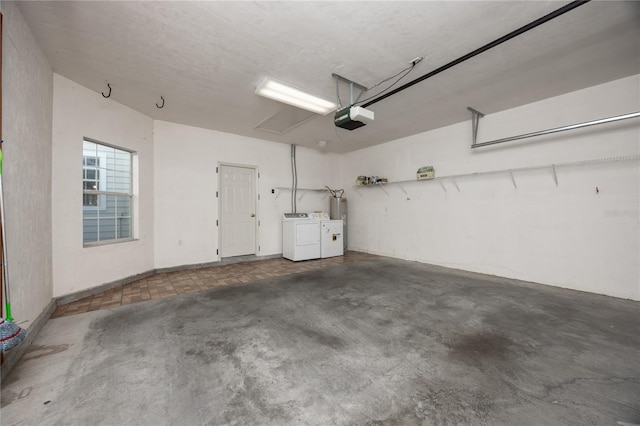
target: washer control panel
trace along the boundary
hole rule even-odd
[[[329,219],[329,215],[327,213],[321,212],[311,212],[313,213],[308,213],[309,217],[309,219],[318,220],[327,220]]]

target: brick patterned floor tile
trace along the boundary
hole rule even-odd
[[[52,318],[73,315],[101,309],[108,309],[118,306],[141,302],[148,300],[170,297],[180,294],[199,292],[215,288],[240,284],[335,266],[343,264],[374,259],[379,256],[358,252],[349,252],[343,256],[297,262],[293,262],[283,258],[278,258],[223,265],[217,265],[201,269],[192,269],[161,273],[60,306],[52,313]]]

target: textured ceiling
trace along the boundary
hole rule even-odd
[[[591,2],[455,67],[371,106],[377,117],[373,123],[353,131],[334,128],[332,114],[312,117],[283,135],[254,129],[258,125],[288,106],[254,95],[255,85],[267,75],[335,101],[337,91],[331,73],[337,73],[368,87],[404,69],[417,55],[426,57],[402,83],[420,76],[568,3],[559,1],[509,2],[466,1],[388,2],[192,2],[128,1],[106,2],[84,1],[19,2],[21,11],[56,72],[97,92],[107,91],[107,80],[113,88],[112,99],[154,118],[317,149],[319,140],[328,140],[328,151],[343,153],[470,119],[467,105],[488,114],[640,72],[640,2]],[[163,109],[155,108],[162,95],[167,102]],[[343,102],[348,99],[348,89],[343,85],[341,95]]]

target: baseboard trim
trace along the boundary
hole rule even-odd
[[[4,353],[4,361],[1,366],[0,380],[4,380],[6,377],[24,355],[33,341],[47,322],[57,307],[55,299],[52,299],[45,308],[31,324],[27,330],[27,333],[24,340],[17,346]]]

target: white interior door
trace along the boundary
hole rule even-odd
[[[227,257],[256,254],[256,206],[255,169],[250,167],[232,166],[222,165],[220,169],[220,251],[221,257]]]

